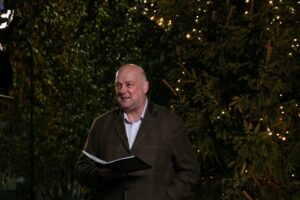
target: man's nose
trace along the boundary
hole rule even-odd
[[[121,85],[118,90],[120,94],[121,93],[125,93],[126,91],[126,86],[122,85]]]

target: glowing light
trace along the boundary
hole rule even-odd
[[[271,132],[269,132],[268,135],[271,136],[274,134]]]
[[[7,28],[12,21],[14,16],[14,10],[7,10],[6,13],[2,13],[0,16],[1,21],[5,21],[1,23],[0,24],[0,29],[4,29]]]
[[[274,135],[273,134],[269,128],[267,128],[268,135],[270,136]]]
[[[293,15],[295,13],[295,9],[292,7],[290,7],[290,10]]]
[[[186,38],[189,39],[191,38],[191,35],[190,34],[186,34]]]
[[[2,18],[6,18],[6,19],[10,18],[10,16],[15,12],[12,10],[7,10],[6,13],[2,13],[0,16]]]
[[[161,26],[162,26],[164,22],[164,18],[160,18],[159,20],[158,18],[158,25]]]
[[[0,51],[5,51],[6,49],[6,47],[0,43]]]

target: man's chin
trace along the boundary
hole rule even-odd
[[[130,106],[127,104],[120,103],[120,106],[123,111],[130,110]]]

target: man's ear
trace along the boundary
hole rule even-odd
[[[143,87],[144,93],[145,94],[148,92],[149,88],[149,82],[148,81],[144,81]]]

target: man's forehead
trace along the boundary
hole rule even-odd
[[[115,83],[134,83],[137,81],[133,80],[115,80]]]
[[[128,73],[129,72],[123,71],[119,71],[121,72],[117,73],[116,78],[116,80],[129,81],[134,81],[138,79],[139,78],[140,78],[139,74],[135,71],[132,71]]]
[[[136,77],[142,76],[143,72],[142,68],[139,67],[135,65],[126,65],[122,67],[117,71],[116,76],[138,76]]]

